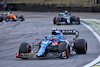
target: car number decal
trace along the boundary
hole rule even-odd
[[[58,42],[53,42],[52,45],[54,46],[58,46]]]

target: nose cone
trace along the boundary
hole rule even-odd
[[[43,43],[42,41],[41,47],[36,56],[38,57],[42,57],[45,56],[45,52],[46,48],[48,45],[49,44],[48,41],[44,41]]]
[[[43,56],[43,52],[38,52],[36,56],[39,57]]]
[[[44,52],[45,52],[46,46],[44,45],[45,46],[42,45],[38,53],[37,54],[38,57],[43,56]]]

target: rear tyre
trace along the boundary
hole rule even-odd
[[[77,17],[76,20],[78,22],[78,26],[80,23],[80,19],[81,18]]]
[[[53,24],[56,24],[56,17],[54,17],[53,22]]]
[[[22,15],[18,18],[23,19],[20,21],[24,21],[24,17]]]
[[[58,48],[59,53],[61,53],[61,54],[60,58],[64,59],[64,57],[62,55],[63,52],[67,53],[66,54],[66,58],[68,58],[70,54],[70,48],[68,44],[66,46],[66,42],[60,42]]]
[[[61,22],[61,17],[57,17],[56,20],[56,24],[59,25],[61,25],[57,22]]]
[[[7,16],[6,18],[5,16],[5,21],[8,22],[10,18]]]
[[[19,53],[30,53],[31,51],[31,46],[27,43],[21,43],[20,47],[19,48]]]
[[[87,41],[84,39],[80,39],[76,40],[76,42],[74,43],[74,47],[76,52],[76,54],[86,54],[87,52]]]
[[[3,20],[3,17],[0,17],[0,22],[4,21]]]

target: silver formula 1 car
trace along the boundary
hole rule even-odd
[[[79,25],[80,23],[80,18],[79,17],[71,16],[72,15],[68,12],[66,13],[59,13],[58,17],[54,17],[53,20],[53,24],[60,25],[65,25],[74,24]]]

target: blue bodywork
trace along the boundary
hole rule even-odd
[[[45,36],[45,40],[43,42],[42,40],[41,47],[38,52],[37,55],[38,57],[43,56],[44,53],[46,48],[47,48],[48,45],[53,43],[54,42],[66,42],[66,46],[68,42],[67,40],[62,40],[64,37],[65,36],[61,33],[60,33],[56,35],[49,35]],[[50,40],[51,37],[56,38],[56,41]]]

